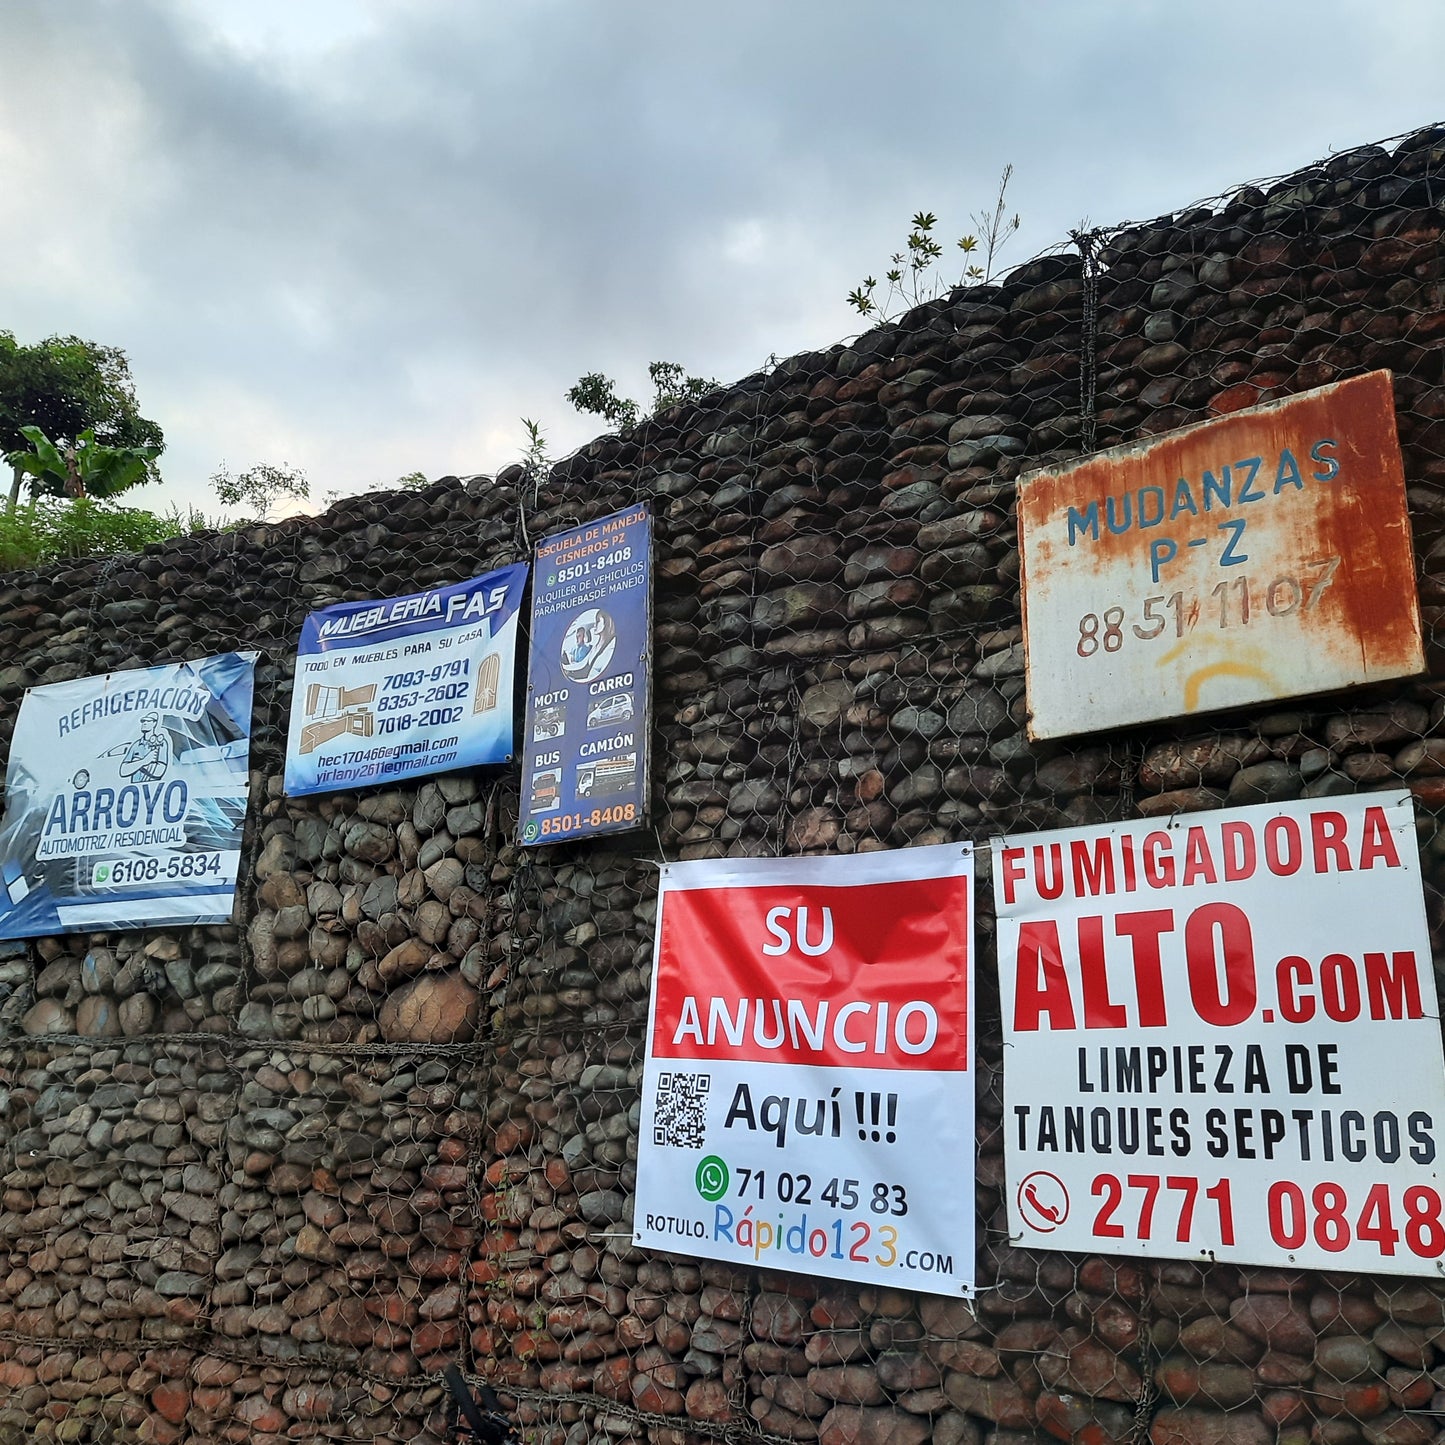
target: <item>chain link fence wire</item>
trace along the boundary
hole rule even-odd
[[[1004,1445],[1050,1440],[1105,1445],[1409,1445],[1445,1437],[1445,1289],[1428,1281],[1025,1251],[1010,1246],[1003,1203],[1001,1037],[988,878],[979,887],[979,1296],[973,1303],[635,1250],[632,1235],[641,1068],[660,861],[851,852],[1407,784],[1415,798],[1434,959],[1445,962],[1445,374],[1445,128],[1428,128],[1143,224],[1094,229],[990,285],[968,286],[833,349],[793,357],[554,465],[341,502],[328,513],[0,579],[0,745],[26,686],[238,648],[259,652],[240,926],[77,935],[0,946],[0,1441],[440,1441],[446,1363],[492,1383],[537,1445],[592,1441]],[[1416,681],[1063,743],[1026,741],[1014,494],[1019,473],[1380,367],[1393,371],[1432,674]],[[304,615],[330,603],[410,592],[527,558],[536,538],[644,500],[656,515],[654,827],[623,839],[521,850],[516,767],[293,801],[280,787],[295,649]]]

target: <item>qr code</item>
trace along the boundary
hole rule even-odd
[[[661,1073],[658,1078],[654,1124],[654,1145],[697,1149],[703,1147],[707,1105],[711,1079],[708,1073],[674,1072]]]

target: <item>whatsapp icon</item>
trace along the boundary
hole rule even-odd
[[[695,1174],[695,1182],[698,1192],[706,1201],[713,1202],[719,1200],[727,1193],[730,1180],[729,1170],[724,1160],[714,1155],[706,1157],[700,1161]]]

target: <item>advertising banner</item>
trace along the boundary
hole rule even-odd
[[[973,873],[971,845],[957,843],[841,857],[681,863],[663,867],[640,1128],[635,1243],[673,1252],[946,1295],[970,1294],[974,1281]]]
[[[1035,738],[1059,737],[1418,674],[1424,667],[1412,545],[1390,372],[1379,371],[1090,456],[1066,468],[1022,476],[1018,498],[1030,735]]]
[[[285,768],[285,793],[299,796],[370,785],[454,769],[509,761],[513,754],[513,684],[518,614],[529,568],[522,562],[465,582],[397,598],[338,605],[310,614],[304,624],[297,659]]]
[[[4,823],[0,828],[0,937],[13,938],[147,926],[225,923],[231,918],[247,801],[254,653],[228,653],[217,657],[95,676],[28,689],[21,704],[9,752]]]
[[[1276,804],[995,839],[993,867],[1004,1032],[1006,1173],[1012,1242],[1027,1247],[1375,1273],[1438,1275],[1445,1267],[1440,1150],[1445,1134],[1445,1063],[1409,793],[1396,791]]]
[[[651,515],[640,505],[543,540],[536,551],[519,837],[529,845],[630,830],[645,824],[647,814],[651,688]]]

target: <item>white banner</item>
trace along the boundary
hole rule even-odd
[[[246,652],[94,676],[31,688],[24,695],[9,752],[4,825],[0,832],[0,937],[11,938],[151,926],[226,923],[231,919],[248,795],[248,764],[255,653]]]
[[[1398,790],[994,839],[993,860],[1005,1050],[1005,1139],[1011,1237],[1025,1247],[1255,1263],[1285,1267],[1437,1276],[1445,1250],[1439,1155],[1445,1124],[1445,1068],[1410,797]]]
[[[844,857],[682,863],[663,868],[640,1134],[635,1239],[645,1247],[942,1294],[970,1293],[974,1278],[974,1079],[972,1069],[972,852],[961,843]]]

